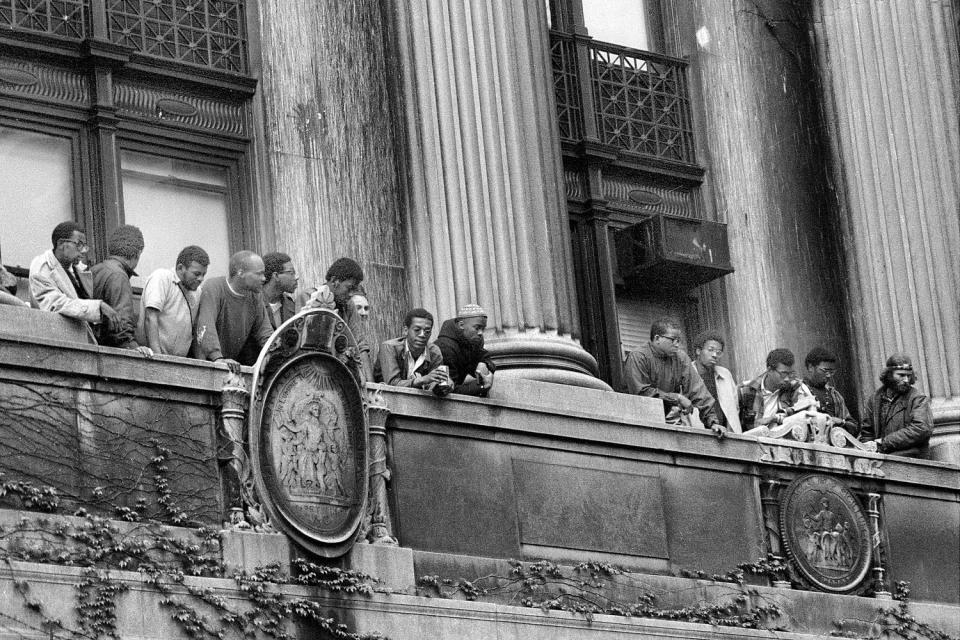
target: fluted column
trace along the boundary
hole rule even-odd
[[[840,187],[842,224],[847,267],[849,307],[861,386],[866,391],[877,387],[877,376],[888,354],[901,350],[913,356],[918,367],[919,384],[932,398],[937,431],[931,444],[934,458],[960,460],[960,328],[960,139],[958,105],[957,19],[950,0],[817,0],[815,20],[817,47],[824,80],[825,108],[832,139],[835,176]]]
[[[476,301],[489,312],[487,344],[501,367],[497,377],[519,376],[605,388],[595,376],[596,362],[576,341],[578,326],[573,298],[572,262],[561,177],[559,140],[548,60],[548,37],[543,3],[520,0],[395,0],[392,5],[406,126],[408,234],[413,302],[436,312],[440,318],[454,317],[458,306]]]

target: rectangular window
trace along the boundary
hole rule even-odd
[[[582,6],[584,23],[590,35],[597,40],[646,51],[661,52],[660,17],[656,1],[644,0],[582,0]]]
[[[32,259],[51,247],[50,234],[57,223],[74,219],[73,142],[69,137],[48,134],[0,126],[0,167],[5,167],[0,173],[0,260],[7,266],[28,268]]]
[[[140,227],[145,239],[145,247],[137,271],[141,277],[133,280],[134,286],[141,286],[146,277],[157,268],[174,268],[177,256],[182,248],[188,245],[199,245],[208,252],[211,261],[207,276],[227,275],[230,251],[228,219],[229,201],[227,196],[228,172],[225,168],[126,150],[121,152],[124,222]]]

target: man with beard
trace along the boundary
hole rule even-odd
[[[624,373],[629,393],[661,399],[664,405],[667,424],[690,424],[689,417],[694,407],[698,409],[701,422],[719,437],[723,436],[726,428],[718,422],[714,409],[715,401],[707,389],[700,375],[688,356],[680,347],[681,334],[679,325],[670,319],[661,319],[651,325],[649,342],[629,354],[624,365]]]
[[[229,268],[230,277],[214,277],[205,283],[200,297],[197,324],[197,339],[201,356],[207,360],[224,362],[234,373],[239,373],[241,365],[251,365],[255,363],[252,353],[245,353],[244,346],[249,339],[255,342],[257,354],[270,338],[272,330],[263,299],[262,288],[265,281],[265,268],[262,258],[251,251],[243,250],[230,257]]]
[[[475,304],[468,304],[460,309],[456,318],[446,320],[443,324],[436,343],[443,356],[443,363],[449,367],[449,377],[454,386],[453,393],[484,397],[490,392],[493,382],[495,366],[484,346],[483,333],[486,327],[487,315],[483,308]],[[466,381],[467,376],[472,376],[473,380]]]
[[[767,370],[740,388],[740,403],[741,423],[745,432],[760,426],[766,427],[783,424],[784,419],[815,406],[815,398],[801,381],[797,379],[793,368],[795,360],[793,353],[789,349],[779,348],[769,352],[766,360]]]
[[[446,395],[450,390],[447,376],[443,370],[437,370],[443,363],[443,356],[437,344],[428,344],[434,322],[433,316],[426,309],[416,308],[408,312],[404,320],[406,335],[382,342],[380,349],[374,379],[393,386],[432,390],[436,395]]]
[[[693,345],[695,356],[694,364],[706,387],[715,401],[714,410],[718,423],[734,433],[742,433],[738,412],[737,383],[732,373],[724,367],[719,365],[718,361],[724,350],[725,344],[723,337],[719,332],[707,330],[701,333],[695,338]],[[692,421],[694,426],[704,426],[697,416]]]
[[[198,291],[206,275],[209,264],[209,255],[200,246],[190,245],[181,250],[177,258],[174,270],[160,268],[151,273],[145,282],[141,297],[138,332],[138,342],[148,345],[155,353],[184,357],[195,357],[195,328],[198,304]]]
[[[910,358],[903,354],[896,354],[889,357],[880,378],[882,385],[868,401],[862,422],[861,441],[875,443],[878,452],[919,457],[925,457],[927,444],[932,433],[933,418],[928,398],[913,386],[917,379]]]
[[[88,247],[84,230],[76,222],[68,221],[58,224],[54,229],[52,235],[53,248],[34,258],[31,263],[29,273],[30,290],[33,306],[45,311],[57,312],[64,316],[84,322],[92,343],[97,341],[88,323],[98,324],[105,323],[112,329],[120,326],[120,316],[107,302],[94,298],[92,276],[88,271],[80,268]]]
[[[807,355],[805,359],[806,376],[804,378],[804,383],[815,397],[822,412],[836,419],[834,421],[855,437],[861,429],[850,413],[841,394],[831,383],[837,371],[837,357],[829,351],[820,347],[815,347]]]

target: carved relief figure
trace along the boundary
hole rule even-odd
[[[815,566],[820,568],[845,570],[851,568],[854,558],[852,557],[851,530],[849,522],[839,522],[836,514],[831,510],[828,499],[824,496],[819,503],[820,508],[818,512],[804,515],[802,521],[807,533],[807,540],[803,551],[809,561]]]
[[[302,485],[303,476],[301,464],[309,430],[309,415],[316,412],[312,401],[308,398],[292,405],[287,418],[277,428],[280,438],[280,448],[278,481],[289,489]]]
[[[332,421],[328,423],[329,428],[324,432],[321,447],[325,449],[325,454],[323,466],[323,473],[324,493],[331,493],[336,497],[345,497],[347,493],[342,482],[342,477],[346,462],[347,450],[344,431],[339,424],[339,418],[331,405],[331,417]]]
[[[294,402],[285,419],[277,428],[279,461],[278,482],[294,495],[324,495],[339,499],[346,497],[347,493],[341,477],[346,467],[349,450],[345,432],[336,406],[320,392],[308,392],[305,396]],[[298,385],[290,390],[289,397],[303,391]]]

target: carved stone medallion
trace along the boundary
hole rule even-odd
[[[870,568],[872,550],[870,532],[864,512],[855,496],[840,481],[828,476],[811,474],[795,479],[782,493],[780,505],[780,526],[782,540],[788,555],[801,575],[815,587],[830,592],[846,592],[854,589],[864,580]]]
[[[292,318],[278,329],[258,360],[254,381],[255,392],[251,414],[250,449],[257,490],[273,524],[310,551],[328,557],[340,556],[350,548],[365,512],[368,483],[368,439],[360,387],[343,354],[353,343],[349,331],[335,314],[322,310],[312,310]]]

